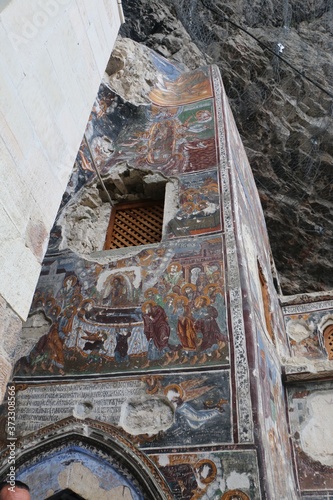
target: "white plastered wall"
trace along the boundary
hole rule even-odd
[[[96,94],[121,24],[121,8],[115,0],[0,0],[0,223],[0,295],[22,319],[26,319],[40,271],[40,266],[47,244],[49,233],[53,223],[77,153]]]

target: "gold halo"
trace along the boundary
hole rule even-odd
[[[232,499],[232,497],[236,495],[237,496],[242,500],[250,500],[248,495],[241,491],[241,490],[236,489],[234,490],[230,490],[224,493],[222,497],[221,496],[221,500],[228,500]]]
[[[201,295],[195,299],[194,306],[197,307],[197,304],[198,306],[200,300],[204,299],[206,302],[206,306],[210,305],[211,302],[209,297],[206,295]]]
[[[196,204],[194,202],[190,202],[188,201],[184,203],[182,207],[183,211],[184,210],[188,207],[192,209],[192,210],[196,208]]]
[[[179,296],[175,299],[176,305],[179,301],[180,302],[184,303],[185,307],[187,304],[188,306],[189,300],[186,296]]]
[[[200,478],[200,482],[207,484],[211,483],[215,478],[217,473],[217,469],[216,464],[211,460],[207,459],[203,459],[195,463],[195,469],[197,470],[202,466],[207,464],[208,465],[212,468],[212,471],[210,475],[206,478],[201,478],[201,475]]]
[[[156,306],[156,302],[149,300],[147,301],[146,301],[142,304],[141,308],[142,312],[144,312],[147,306],[150,305],[153,307]]]
[[[168,265],[167,270],[169,273],[170,271],[171,266],[175,266],[177,267],[177,271],[180,271],[182,268],[181,264],[178,262],[172,262]]]
[[[165,302],[170,298],[172,298],[172,300],[175,300],[176,297],[178,297],[178,294],[174,293],[169,293],[171,294],[167,294],[164,298],[163,301]]]
[[[204,291],[204,295],[208,296],[207,295],[209,294],[209,290],[211,289],[215,289],[214,290],[218,287],[218,285],[214,283],[215,284],[210,284],[206,285],[203,291]]]
[[[195,285],[191,283],[184,283],[186,284],[182,285],[181,290],[184,295],[186,289],[189,288],[190,288],[194,291],[196,291],[196,285]]]
[[[59,316],[61,311],[61,310],[60,306],[56,305],[51,308],[50,312],[52,315]]]
[[[180,398],[183,399],[184,392],[182,388],[179,385],[175,384],[170,384],[165,387],[163,393],[164,391],[164,395],[167,396],[167,394],[170,390],[178,393]]]
[[[158,294],[158,289],[154,287],[150,288],[148,288],[144,293],[144,295],[147,299],[148,293],[148,292],[152,291],[154,294]]]
[[[84,299],[80,304],[80,308],[82,308],[87,305],[90,304],[93,306],[95,303],[94,299]]]
[[[63,281],[64,286],[69,280],[72,280],[73,281],[73,285],[75,285],[77,282],[77,277],[74,275],[70,275],[66,277],[65,277]]]

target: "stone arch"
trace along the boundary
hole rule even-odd
[[[47,498],[67,489],[88,500],[96,497],[97,487],[103,493],[97,496],[106,500],[111,497],[107,496],[108,492],[117,493],[112,488],[126,489],[128,499],[133,498],[132,491],[136,494],[135,498],[157,500],[172,500],[172,495],[167,485],[156,467],[145,454],[138,450],[127,438],[123,432],[111,425],[88,419],[83,420],[70,417],[25,436],[16,442],[16,478],[29,484],[33,498]],[[4,451],[0,477],[5,480],[9,472],[9,450]],[[109,478],[110,484],[105,484],[105,478]]]
[[[323,334],[325,348],[327,352],[329,360],[333,360],[333,323],[325,327]]]
[[[332,314],[328,314],[323,317],[320,322],[318,326],[319,333],[320,331],[322,335],[322,340],[329,360],[333,360],[333,316]]]

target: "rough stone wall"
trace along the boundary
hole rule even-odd
[[[331,251],[332,231],[332,116],[331,111],[333,66],[332,53],[332,4],[326,1],[301,3],[293,0],[282,2],[249,2],[245,0],[227,2],[195,1],[123,0],[126,23],[120,33],[152,48],[162,55],[183,62],[191,68],[201,66],[203,58],[219,65],[230,104],[253,170],[264,211],[274,258],[280,276],[283,293],[290,294],[332,289],[332,262],[328,257]],[[303,77],[290,66],[305,74],[329,93],[324,92]],[[201,55],[191,49],[190,39],[201,48]],[[277,55],[286,59],[289,65],[282,62]],[[264,48],[260,42],[266,45],[272,52]]]

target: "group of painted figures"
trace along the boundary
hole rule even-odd
[[[148,342],[148,363],[165,357],[164,365],[178,361],[182,363],[190,362],[191,365],[199,361],[203,363],[211,357],[217,359],[221,356],[221,351],[228,341],[225,333],[225,329],[221,330],[218,321],[218,310],[212,305],[219,295],[218,288],[212,288],[212,298],[205,295],[195,297],[195,285],[185,283],[183,287],[184,295],[168,294],[164,308],[152,300],[147,301],[142,305],[144,328],[144,332]]]
[[[48,333],[42,336],[29,354],[19,362],[17,372],[38,371],[65,374],[65,363],[67,359],[75,370],[75,363],[79,357],[88,369],[89,364],[101,365],[103,361],[116,363],[124,368],[128,367],[133,356],[140,354],[140,348],[133,349],[133,345],[141,344],[141,356],[137,356],[143,368],[156,365],[209,363],[217,360],[222,361],[222,351],[227,345],[226,311],[221,283],[217,272],[198,272],[194,283],[185,281],[181,263],[171,263],[167,271],[155,286],[147,289],[144,293],[145,301],[139,310],[139,321],[118,326],[111,321],[100,325],[95,311],[112,311],[113,318],[128,310],[129,300],[126,281],[120,272],[114,276],[112,289],[109,295],[112,308],[106,309],[105,299],[100,300],[101,305],[97,306],[94,298],[84,298],[85,292],[76,275],[70,273],[64,278],[62,286],[55,296],[42,290],[37,290],[32,307],[33,313],[41,310],[52,323]]]

